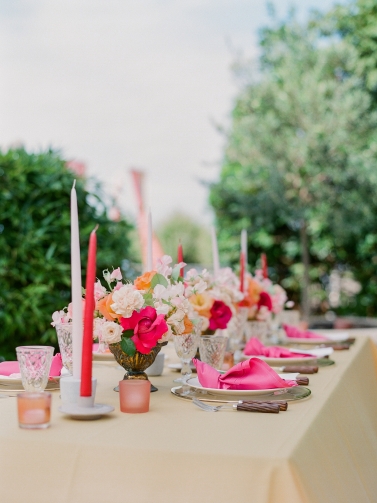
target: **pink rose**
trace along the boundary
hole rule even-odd
[[[259,309],[263,306],[267,307],[268,311],[272,311],[272,307],[273,308],[271,296],[266,292],[262,292],[261,291],[260,296],[258,303],[258,309]]]
[[[209,330],[224,329],[227,327],[228,323],[232,316],[232,312],[230,308],[222,301],[215,301],[212,306],[210,310],[211,316],[209,323]]]
[[[121,318],[120,323],[124,330],[134,330],[134,336],[130,338],[134,343],[137,351],[143,354],[148,354],[156,345],[159,339],[168,331],[168,327],[163,315],[157,315],[156,310],[152,307],[148,306],[139,312],[135,311],[132,314],[130,318]]]

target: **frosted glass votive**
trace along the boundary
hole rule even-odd
[[[27,429],[43,429],[50,426],[51,397],[51,393],[45,392],[25,392],[17,395],[18,417],[19,427]]]
[[[148,380],[125,379],[119,382],[119,387],[120,409],[122,412],[131,413],[144,413],[149,411],[151,385]]]

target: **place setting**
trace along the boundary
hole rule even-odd
[[[283,322],[281,333],[281,343],[288,345],[304,345],[320,347],[325,347],[329,346],[336,350],[340,350],[349,349],[350,346],[355,343],[355,338],[349,336],[348,331],[339,331],[332,333],[327,332],[325,333],[308,330],[303,330],[296,326],[285,324]]]
[[[260,358],[273,367],[279,367],[287,365],[318,366],[326,366],[333,365],[335,362],[329,358],[334,351],[332,347],[326,347],[307,349],[293,348],[289,348],[278,346],[265,346],[258,338],[251,338],[247,341],[240,359],[245,360],[256,357]]]

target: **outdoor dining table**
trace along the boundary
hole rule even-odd
[[[172,396],[173,379],[179,375],[165,367],[163,375],[150,378],[159,391],[151,394],[150,412],[142,414],[126,414],[119,411],[119,394],[112,390],[123,376],[123,370],[114,362],[94,362],[93,371],[98,380],[96,402],[114,405],[115,412],[98,420],[91,421],[73,420],[57,411],[60,404],[59,391],[54,391],[51,427],[45,430],[23,430],[18,427],[15,396],[0,399],[0,501],[7,503],[33,502],[44,503],[165,503],[176,502],[325,503],[363,503],[377,501],[377,348],[368,337],[360,336],[349,350],[333,352],[334,365],[320,368],[318,374],[310,375],[311,397],[290,404],[287,411],[276,414],[253,413],[228,410],[212,413],[201,410],[189,401]],[[169,355],[168,363],[174,361],[174,351],[169,343],[166,350]]]

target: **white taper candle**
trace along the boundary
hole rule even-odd
[[[71,192],[71,286],[72,308],[72,348],[73,370],[73,377],[77,379],[81,379],[82,340],[83,336],[82,292],[81,267],[80,251],[77,197],[75,186],[77,181],[75,179],[73,185]]]

